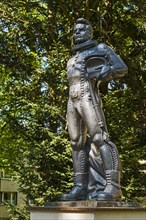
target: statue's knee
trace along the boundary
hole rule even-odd
[[[97,133],[97,135],[96,133],[92,139],[93,142],[99,149],[102,145],[103,147],[104,142],[103,139],[102,134]]]
[[[79,150],[83,147],[82,144],[82,139],[80,136],[79,138],[72,140],[71,141],[71,145],[74,151],[75,150]]]

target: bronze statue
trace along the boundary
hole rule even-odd
[[[67,65],[69,88],[69,97],[67,109],[67,118],[68,130],[72,147],[73,164],[74,172],[74,188],[67,194],[63,194],[60,199],[64,201],[92,199],[99,200],[120,200],[121,198],[120,173],[119,156],[115,144],[110,141],[107,129],[104,113],[103,113],[101,100],[99,96],[98,90],[100,82],[108,81],[113,78],[117,77],[121,77],[126,74],[128,69],[124,62],[121,59],[110,47],[103,43],[97,44],[96,40],[92,40],[93,34],[93,29],[89,22],[83,18],[79,18],[76,22],[74,29],[74,37],[75,45],[73,49],[73,57],[68,61]],[[91,144],[94,149],[99,151],[102,162],[103,173],[102,186],[95,190],[94,181],[94,175],[89,175],[90,166],[89,159],[89,154],[87,150],[87,141],[90,139]],[[94,187],[94,193],[91,193],[89,188]]]

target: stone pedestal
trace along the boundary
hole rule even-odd
[[[77,201],[73,202],[49,202],[43,207],[30,206],[30,220],[146,220],[146,208],[142,208],[138,203],[134,203],[112,202],[107,202],[87,201]]]

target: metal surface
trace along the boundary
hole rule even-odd
[[[92,40],[93,33],[92,28],[88,21],[82,18],[77,20],[74,30],[75,45],[73,49],[74,56],[67,62],[67,67],[69,86],[69,97],[67,109],[67,118],[68,130],[72,147],[73,155],[74,173],[75,175],[80,173],[82,177],[79,182],[75,182],[73,189],[67,194],[62,195],[61,200],[79,200],[87,198],[97,200],[119,200],[121,196],[119,157],[116,146],[110,141],[105,118],[102,106],[101,98],[99,96],[98,89],[100,82],[109,80],[115,77],[121,77],[127,73],[127,67],[121,59],[110,47],[103,43],[97,44],[97,42]],[[88,174],[88,183],[84,178],[87,180],[87,172]],[[89,143],[87,137],[89,137],[90,141]]]

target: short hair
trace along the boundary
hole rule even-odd
[[[76,24],[78,24],[79,23],[80,24],[84,24],[92,26],[91,25],[85,18],[79,18],[76,20]]]

